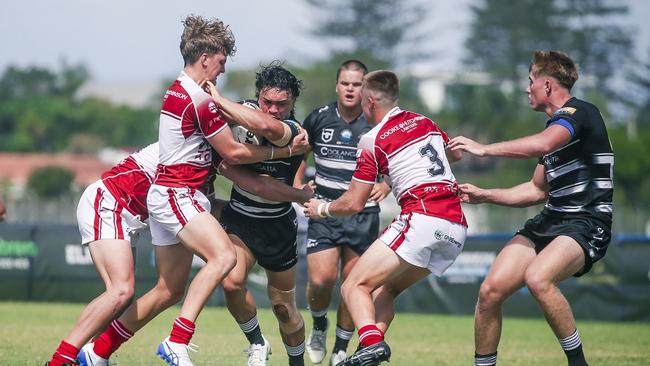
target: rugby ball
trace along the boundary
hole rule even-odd
[[[233,134],[234,139],[238,142],[242,143],[246,143],[256,145],[260,145],[263,141],[262,137],[256,135],[244,127],[239,125],[232,125],[231,130]],[[260,110],[258,105],[252,101],[246,100],[240,103],[246,107],[253,109]]]
[[[242,143],[246,143],[256,145],[261,145],[262,141],[262,137],[256,135],[244,127],[239,125],[232,125],[231,130],[235,141]]]

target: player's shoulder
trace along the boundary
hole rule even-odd
[[[326,118],[331,115],[331,114],[336,113],[336,102],[331,102],[331,103],[324,105],[322,105],[316,108],[308,115],[307,119],[321,119]]]
[[[587,120],[592,116],[596,115],[600,116],[600,111],[595,105],[591,103],[574,97],[565,103],[562,107],[555,111],[551,117],[552,120],[557,120],[562,118],[571,119],[575,121],[581,122]]]

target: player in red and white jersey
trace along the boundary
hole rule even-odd
[[[188,366],[193,365],[186,350],[194,331],[196,319],[214,289],[235,265],[236,257],[232,244],[218,222],[210,213],[210,203],[203,192],[211,164],[211,146],[229,164],[253,163],[268,159],[287,157],[304,152],[308,145],[304,135],[299,135],[289,147],[277,148],[238,143],[234,140],[231,132],[213,99],[200,86],[206,81],[215,82],[218,75],[224,72],[226,59],[235,52],[234,38],[229,28],[217,19],[208,19],[198,16],[188,16],[185,20],[180,46],[185,65],[182,73],[166,92],[162,105],[159,129],[159,163],[156,177],[147,194],[147,206],[159,277],[157,286],[135,301],[98,339],[93,348],[103,360],[149,320],[161,311],[177,302],[182,295],[188,276],[193,253],[199,256],[207,262],[190,282],[179,317],[175,319],[170,335],[158,347],[157,354],[171,366]],[[276,140],[284,136],[284,129],[279,121],[269,118],[271,125],[244,126],[270,139]],[[89,357],[94,365],[97,359]],[[87,357],[80,354],[80,361]]]
[[[384,175],[399,203],[402,211],[362,256],[342,285],[342,296],[358,330],[360,344],[358,350],[338,365],[348,366],[377,364],[390,359],[390,348],[383,337],[394,316],[393,301],[400,292],[432,273],[440,275],[451,265],[462,250],[466,236],[467,224],[461,208],[457,185],[448,162],[461,159],[461,153],[450,153],[445,149],[448,137],[433,121],[419,114],[401,110],[397,105],[399,93],[399,79],[391,71],[374,71],[364,77],[362,92],[362,107],[366,120],[376,126],[360,139],[357,166],[348,191],[336,200],[328,203],[313,199],[306,203],[305,213],[313,219],[348,215],[361,211],[370,195],[378,175]]]
[[[87,305],[68,336],[62,341],[49,363],[52,366],[75,363],[79,349],[121,312],[134,295],[134,261],[132,247],[137,239],[140,230],[147,226],[144,222],[147,218],[146,198],[148,190],[154,177],[158,160],[158,144],[154,143],[129,156],[107,172],[102,174],[101,178],[86,188],[77,207],[77,217],[82,245],[88,246],[95,265],[106,287],[105,291]]]

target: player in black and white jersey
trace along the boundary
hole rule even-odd
[[[290,201],[300,202],[312,193],[311,188],[305,188],[302,194],[276,201],[261,198],[235,183],[231,192],[230,202],[222,211],[220,221],[235,246],[237,254],[237,263],[223,283],[227,306],[230,312],[251,344],[248,350],[248,365],[265,365],[270,351],[270,344],[262,334],[256,315],[255,301],[246,288],[247,276],[257,261],[266,271],[268,282],[267,288],[270,301],[279,324],[280,331],[289,359],[289,365],[304,365],[304,322],[296,306],[295,293],[297,253],[297,225],[296,214]],[[293,117],[294,104],[301,91],[302,83],[293,74],[277,63],[273,63],[256,73],[256,85],[257,101],[245,101],[250,109],[223,98],[219,94],[213,95],[226,117],[234,121],[268,118],[273,118],[283,121],[287,127],[284,135],[276,141],[268,141],[251,134],[242,136],[241,140],[274,146],[285,146],[302,131],[300,125]],[[247,166],[256,173],[268,175],[292,187],[296,172],[302,161],[302,154],[281,159],[271,159]],[[229,165],[222,163],[218,171],[228,178]],[[243,132],[235,131],[235,135]]]
[[[321,363],[326,354],[326,338],[328,323],[326,316],[331,300],[332,292],[337,280],[340,261],[342,270],[342,280],[345,278],[359,258],[378,236],[379,226],[379,203],[391,190],[385,183],[376,184],[364,210],[360,213],[351,216],[309,221],[307,243],[307,257],[309,276],[307,297],[313,320],[313,326],[306,344],[309,357],[313,363]],[[371,130],[372,126],[366,121],[362,111],[360,94],[363,77],[367,72],[366,66],[358,60],[349,60],[342,63],[337,71],[336,86],[337,100],[327,105],[315,109],[304,121],[303,128],[307,131],[314,156],[316,192],[315,197],[325,201],[332,201],[338,198],[347,190],[356,167],[357,146],[362,135]],[[334,365],[346,358],[346,350],[350,339],[354,331],[354,324],[342,300],[337,313],[336,341],[333,350],[330,364]],[[302,178],[302,173],[298,172],[297,179]]]
[[[485,366],[496,365],[496,354],[501,332],[501,304],[521,286],[526,286],[538,303],[564,351],[570,366],[587,366],[578,331],[569,305],[556,284],[572,276],[580,276],[588,272],[594,263],[604,256],[611,237],[614,156],[603,119],[598,109],[592,104],[571,96],[570,91],[578,77],[577,66],[565,53],[553,51],[536,51],[531,62],[527,92],[532,109],[548,114],[550,118],[542,132],[515,140],[483,145],[464,137],[456,137],[448,144],[452,150],[462,150],[478,156],[497,156],[517,158],[540,157],[531,181],[508,189],[482,189],[470,184],[460,184],[462,201],[472,203],[488,202],[507,206],[522,207],[546,201],[543,211],[525,224],[500,252],[481,286],[475,317],[475,364]]]

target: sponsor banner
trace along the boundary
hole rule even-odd
[[[0,227],[0,300],[71,301],[88,302],[104,290],[104,286],[96,271],[88,248],[79,245],[79,234],[75,225],[19,225],[2,223]],[[650,303],[650,237],[620,235],[613,240],[604,259],[596,263],[591,272],[584,276],[566,280],[559,285],[572,306],[575,316],[581,319],[650,321],[650,314],[647,310]],[[430,276],[411,287],[397,298],[396,307],[399,311],[426,312],[472,315],[480,285],[502,247],[511,238],[511,234],[468,236],[464,246],[464,250],[453,265],[440,277]],[[157,281],[154,256],[149,231],[143,231],[135,246],[136,291],[138,295],[148,291]],[[541,317],[536,303],[526,288],[521,288],[504,305],[504,315]],[[305,227],[301,227],[299,234],[299,256],[296,294],[299,307],[306,308],[305,290],[307,281],[305,250],[307,245]],[[260,306],[268,306],[265,271],[257,266],[250,275],[248,287]],[[208,302],[212,305],[224,305],[223,293],[219,288]],[[204,263],[196,257],[191,267],[194,274]],[[451,242],[457,240],[441,232],[433,234]],[[338,302],[338,290],[333,295]]]

